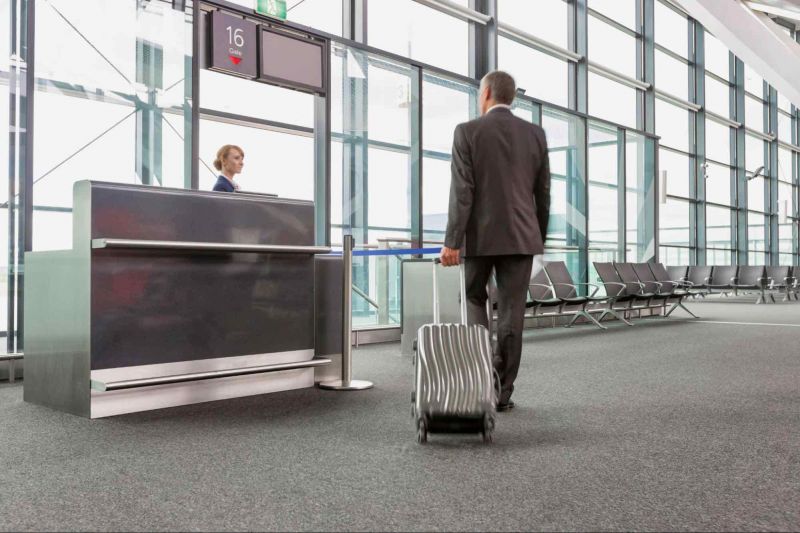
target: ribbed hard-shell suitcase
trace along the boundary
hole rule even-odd
[[[419,328],[415,345],[415,388],[412,396],[413,408],[412,412],[416,423],[418,442],[425,443],[429,433],[481,433],[485,442],[491,442],[494,429],[498,382],[494,378],[495,372],[492,365],[492,346],[489,332],[483,325],[467,325],[463,265],[459,267],[461,271],[461,312],[462,324],[439,324],[437,270],[438,260],[433,264],[434,324],[426,324]]]

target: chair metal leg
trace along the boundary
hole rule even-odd
[[[611,315],[625,324],[629,326],[635,325],[629,321],[620,314],[614,309],[606,309],[601,316],[600,320],[607,314]]]
[[[564,326],[565,328],[569,328],[572,327],[579,317],[581,316],[580,313],[576,313],[569,322],[569,323]]]
[[[666,316],[668,317],[675,309],[680,308],[682,309],[694,318],[700,318],[692,312],[686,307],[685,306],[681,300],[673,305],[669,311]]]
[[[598,327],[604,330],[608,328],[599,322],[586,311],[584,310],[580,310],[576,316],[583,316],[593,323]]]

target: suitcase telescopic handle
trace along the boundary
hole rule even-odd
[[[441,264],[441,258],[435,258],[433,261],[433,273],[432,277],[433,295],[433,317],[435,325],[440,323],[440,307],[438,285],[438,270],[437,266]],[[460,311],[461,319],[461,323],[467,326],[467,316],[465,275],[463,261],[458,264],[459,272]]]

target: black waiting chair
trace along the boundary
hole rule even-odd
[[[688,266],[667,266],[665,271],[667,272],[670,281],[679,282],[685,281],[687,278]]]
[[[767,266],[765,270],[765,275],[768,281],[768,285],[767,290],[774,291],[784,294],[783,301],[789,301],[793,298],[797,301],[797,282],[791,271],[791,267],[787,266]],[[770,295],[774,302],[774,297]]]
[[[683,282],[670,280],[670,276],[668,270],[660,263],[650,263],[649,267],[655,279],[666,287],[671,286],[671,291],[674,296],[682,296],[677,302],[673,302],[672,308],[667,312],[665,316],[669,316],[675,309],[679,307],[695,318],[699,318],[685,306],[682,301],[687,297],[693,296],[695,289],[685,286]]]
[[[613,264],[606,262],[594,262],[593,264],[600,279],[599,280],[603,285],[607,294],[616,297],[610,309],[604,310],[599,319],[602,320],[606,314],[610,314],[630,325],[630,323],[619,315],[620,311],[626,314],[632,310],[639,310],[643,308],[642,306],[634,307],[634,303],[641,301],[642,294],[640,285],[638,283],[630,289],[628,285],[623,282]]]
[[[738,267],[738,272],[732,285],[734,293],[738,295],[739,291],[747,292],[752,291],[756,291],[760,294],[755,304],[765,303],[768,296],[774,304],[775,301],[773,295],[767,293],[768,281],[765,275],[765,266],[752,266],[750,265]]]
[[[571,316],[572,320],[565,327],[571,327],[578,318],[583,317],[602,329],[608,329],[590,315],[586,310],[590,298],[574,295],[567,296],[562,289],[563,298],[557,295],[557,288],[551,285],[544,268],[531,279],[529,286],[529,293],[531,301],[526,303],[526,307],[533,308],[533,317],[562,316]]]
[[[712,272],[712,266],[688,266],[687,275],[685,281],[686,286],[696,291],[696,296],[704,297],[709,292],[708,285]]]
[[[711,275],[707,284],[710,293],[718,293],[723,296],[726,296],[735,290],[733,286],[736,282],[738,266],[728,266],[730,265],[720,266],[719,265],[713,267]]]
[[[568,300],[577,296],[579,291],[579,287],[586,287],[587,291],[586,302],[583,306],[582,312],[575,314],[571,321],[566,327],[572,326],[578,318],[583,317],[588,319],[597,325],[604,328],[591,315],[592,311],[598,312],[609,309],[613,310],[614,296],[598,296],[599,286],[591,283],[575,283],[572,278],[566,265],[562,260],[557,262],[546,262],[544,269],[551,284],[554,288],[556,296],[564,300]],[[606,304],[606,307],[602,309],[587,309],[590,304]],[[633,325],[614,312],[610,313],[629,325]]]
[[[626,284],[629,294],[634,294],[634,302],[639,302],[643,304],[639,308],[644,309],[656,306],[663,306],[667,296],[657,293],[657,285],[652,285],[648,286],[640,281],[631,263],[613,263],[621,281]]]
[[[644,285],[644,290],[648,292],[655,291],[657,296],[650,302],[655,303],[661,302],[664,307],[664,318],[668,317],[676,308],[681,307],[694,318],[698,317],[682,305],[683,299],[688,295],[688,291],[680,289],[677,285],[677,283],[670,280],[663,282],[657,279],[649,263],[635,263],[631,265],[635,273],[639,279]],[[665,307],[672,303],[672,307],[668,310]]]

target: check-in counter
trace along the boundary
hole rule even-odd
[[[313,386],[316,380],[339,378],[338,363],[341,351],[341,257],[319,255],[329,250],[314,245],[314,203],[252,194],[229,194],[83,181],[74,186],[73,249],[26,253],[24,334],[25,338],[24,400],[90,418]]]

